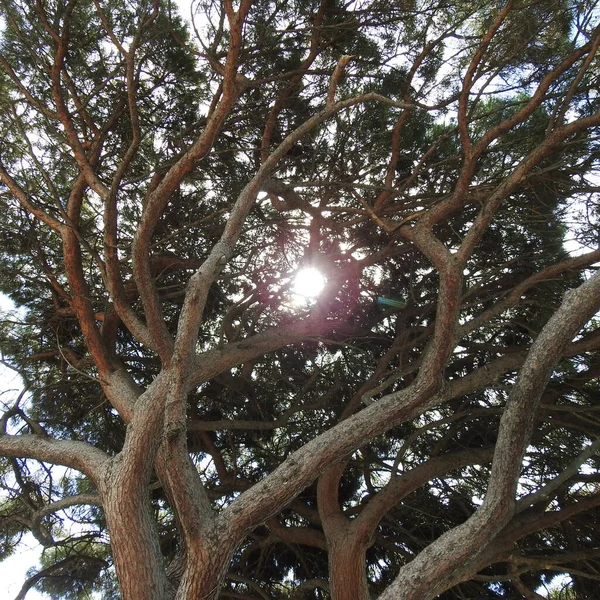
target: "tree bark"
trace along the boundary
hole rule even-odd
[[[345,528],[340,530],[329,542],[329,568],[331,596],[332,600],[370,600],[365,565],[366,547],[360,542],[355,541],[349,530]]]
[[[111,547],[120,588],[122,600],[166,600],[168,596],[167,578],[147,488],[142,490],[137,484],[132,490],[131,482],[138,480],[135,474],[114,469],[116,465],[112,464],[106,473],[102,487],[103,506],[110,535]],[[130,485],[123,485],[123,479],[130,479]]]

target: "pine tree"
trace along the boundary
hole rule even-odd
[[[598,403],[600,278],[598,274],[599,61],[600,13],[593,2],[379,2],[232,0],[194,2],[195,26],[190,29],[167,0],[123,2],[88,0],[1,0],[0,77],[0,288],[17,306],[0,323],[2,362],[20,375],[24,389],[15,399],[5,393],[0,440],[0,560],[12,554],[29,530],[46,550],[18,598],[34,586],[55,598],[190,599],[207,598],[329,598],[333,600],[539,597],[539,586],[569,575],[569,598],[598,597]],[[325,289],[311,297],[295,280],[308,267],[322,274]]]

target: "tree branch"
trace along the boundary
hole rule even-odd
[[[111,458],[102,451],[84,442],[60,440],[34,434],[16,435],[0,434],[0,451],[3,455],[15,458],[29,458],[49,463],[61,465],[75,469],[87,475],[97,484],[102,474],[102,470]]]

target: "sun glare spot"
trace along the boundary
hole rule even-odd
[[[295,295],[305,298],[316,298],[324,288],[326,281],[322,274],[317,270],[313,268],[306,268],[298,272],[294,280],[293,291]]]

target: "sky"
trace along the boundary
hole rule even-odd
[[[22,543],[14,554],[0,563],[0,580],[4,587],[3,596],[6,600],[10,600],[16,597],[27,577],[26,573],[29,568],[37,564],[41,551],[41,547],[31,535],[27,535],[22,541]],[[45,600],[49,597],[34,590],[30,590],[26,596],[26,600]]]

